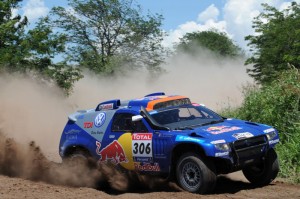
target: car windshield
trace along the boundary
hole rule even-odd
[[[150,112],[151,117],[159,124],[168,128],[176,130],[191,129],[194,127],[201,126],[208,124],[218,123],[223,121],[223,118],[217,114],[207,108],[203,106],[195,106],[191,104],[187,105],[185,105],[156,110]]]

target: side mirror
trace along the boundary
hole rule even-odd
[[[136,116],[132,116],[132,121],[134,122],[141,121],[143,117],[140,115],[134,115]]]

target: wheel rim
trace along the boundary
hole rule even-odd
[[[185,186],[189,188],[190,189],[196,189],[200,186],[201,182],[201,171],[199,167],[196,163],[192,162],[188,162],[182,166],[182,180]]]
[[[251,175],[260,176],[264,174],[265,170],[265,163],[264,162],[257,165],[251,166],[249,169],[249,173],[250,171]]]

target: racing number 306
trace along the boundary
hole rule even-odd
[[[132,152],[134,157],[152,157],[152,134],[150,133],[135,133],[133,134],[132,135]]]
[[[151,143],[137,143],[137,142],[132,145],[134,146],[133,153],[135,154],[139,154],[144,155],[142,154],[147,154],[147,155],[151,153]]]

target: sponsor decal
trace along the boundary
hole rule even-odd
[[[152,134],[150,133],[134,133],[132,136],[132,140],[152,140]]]
[[[229,152],[217,152],[219,153],[215,153],[215,157],[228,156],[229,154]]]
[[[99,131],[91,131],[91,134],[94,135],[98,135],[105,134],[103,132]]]
[[[149,163],[136,163],[135,161],[134,166],[135,170],[140,171],[160,171],[160,168],[158,163],[154,163],[153,165]]]
[[[96,146],[97,146],[96,150],[96,154],[100,155],[100,153],[101,143],[98,141],[96,141]]]
[[[133,160],[136,162],[151,162],[152,161],[152,157],[133,157]]]
[[[209,127],[209,128],[205,130],[207,131],[214,131],[221,130],[228,127],[229,126],[214,126],[213,127]]]
[[[68,134],[67,136],[66,134],[66,139],[69,140],[77,140],[77,135],[75,134]]]
[[[108,103],[110,104],[103,104],[100,106],[102,110],[103,109],[113,109],[113,103]]]
[[[271,144],[275,144],[279,142],[279,139],[274,139],[276,140],[270,140],[269,142],[270,146]]]
[[[205,141],[203,140],[187,136],[185,136],[177,135],[175,141],[191,141],[201,143]]]
[[[274,128],[270,128],[263,131],[265,133],[269,133],[275,131],[275,129]]]
[[[254,135],[248,132],[245,132],[241,133],[236,133],[232,135],[234,137],[239,140],[239,139],[243,139],[253,137]]]
[[[94,123],[95,126],[97,127],[101,127],[104,123],[106,118],[106,114],[103,112],[101,113],[99,113],[96,117]]]
[[[233,127],[223,126],[213,126],[215,127],[210,127],[204,131],[207,131],[212,134],[220,134],[224,133],[238,130],[242,129],[241,127],[231,126]]]
[[[152,158],[152,133],[133,133],[132,136],[132,153],[134,158],[138,157],[142,157],[142,158],[146,157],[148,158]]]
[[[226,141],[224,140],[214,140],[216,141],[212,141],[211,144],[215,144],[226,143]]]
[[[93,126],[93,122],[84,122],[84,128],[92,128]]]
[[[77,134],[81,131],[80,130],[72,129],[70,130],[69,130],[63,133],[66,134]]]
[[[127,163],[128,161],[127,159],[123,148],[117,140],[114,140],[113,142],[108,145],[100,151],[101,143],[97,141],[96,142],[96,147],[97,145],[96,152],[100,157],[99,161],[101,162],[105,162],[109,161],[114,164],[119,164],[123,162]]]

